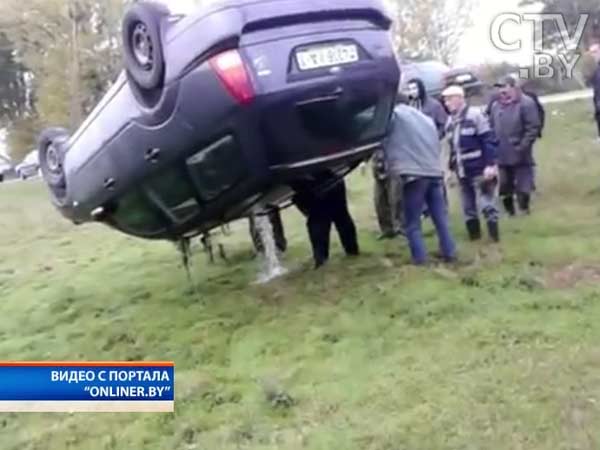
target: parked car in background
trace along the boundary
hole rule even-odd
[[[467,96],[477,96],[481,94],[484,85],[476,74],[471,70],[467,68],[462,68],[454,68],[445,73],[444,78],[444,82],[445,86],[454,85],[459,85],[463,87]]]
[[[19,178],[23,180],[36,176],[40,174],[39,158],[39,154],[37,149],[27,154],[23,161],[15,167],[16,173]]]
[[[15,173],[14,168],[10,160],[6,157],[0,154],[0,182],[6,181],[8,179],[13,178]]]
[[[468,96],[480,95],[483,85],[478,76],[471,70],[467,68],[457,67],[452,68],[442,62],[434,60],[426,60],[428,61],[410,62],[405,62],[401,65],[402,73],[401,86],[404,87],[410,79],[416,78],[420,78],[425,85],[428,95],[439,99],[442,91],[448,86],[454,84],[462,86]]]
[[[139,238],[175,240],[197,236],[221,225],[248,216],[256,206],[277,205],[292,198],[294,181],[328,169],[342,177],[369,157],[385,137],[397,94],[400,72],[389,33],[392,23],[381,0],[220,0],[183,16],[173,16],[165,6],[143,1],[132,3],[122,21],[124,68],[117,81],[74,134],[58,128],[45,129],[40,138],[40,165],[54,203],[64,216],[76,224],[97,221]]]
[[[450,67],[440,61],[428,60],[429,61],[413,62],[406,62],[401,65],[402,78],[401,83],[402,88],[404,88],[410,79],[418,78],[422,80],[428,94],[433,97],[439,97],[446,86],[445,83],[445,74],[450,71]]]
[[[0,160],[0,182],[2,182],[5,180],[7,173],[11,171],[12,169],[12,167],[7,163]]]

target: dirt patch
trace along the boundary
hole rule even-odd
[[[600,266],[588,266],[574,264],[552,271],[547,278],[547,287],[558,289],[565,289],[572,288],[580,284],[585,284],[600,283]]]

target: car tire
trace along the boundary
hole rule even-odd
[[[161,34],[161,20],[169,15],[169,10],[162,5],[150,2],[139,2],[133,4],[126,13],[122,21],[123,47],[125,67],[130,79],[137,84],[139,88],[150,91],[158,89],[163,85],[165,68]]]
[[[65,143],[69,136],[68,130],[61,128],[48,128],[41,133],[38,146],[40,167],[44,178],[59,202],[66,196],[66,178],[64,168],[64,160],[66,152]]]

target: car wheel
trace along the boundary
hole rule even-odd
[[[68,131],[62,128],[48,128],[41,133],[39,140],[39,151],[40,167],[44,178],[59,202],[66,196],[66,178],[64,170],[64,158],[66,153],[65,144],[69,136]]]
[[[126,70],[132,80],[141,88],[147,90],[153,90],[161,87],[164,77],[164,59],[161,38],[161,20],[170,14],[168,9],[164,6],[149,2],[139,2],[133,4],[125,15],[122,25],[123,33],[123,48]]]

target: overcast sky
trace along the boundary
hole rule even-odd
[[[539,6],[524,10],[518,7],[520,0],[479,0],[479,5],[473,13],[474,23],[465,35],[456,64],[475,64],[483,62],[497,62],[506,61],[525,64],[531,63],[531,56],[533,52],[533,24],[527,22],[520,25],[510,22],[503,26],[502,31],[503,38],[508,41],[515,41],[519,38],[522,42],[522,50],[514,52],[499,51],[494,45],[490,36],[490,32],[494,19],[504,13],[539,12]]]

